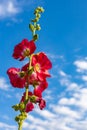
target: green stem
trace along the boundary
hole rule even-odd
[[[28,98],[28,85],[25,89],[26,89],[25,92],[26,90],[25,100],[29,99]]]
[[[22,130],[22,127],[23,121],[20,121],[18,124],[18,130]]]

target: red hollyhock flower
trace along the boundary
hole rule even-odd
[[[38,54],[37,54],[32,57],[32,66],[34,67],[34,71],[37,73],[39,81],[40,80],[41,81],[45,80],[46,77],[50,77],[50,74],[48,73],[48,69],[51,69],[52,65],[52,64],[46,55],[42,52]]]
[[[7,71],[8,77],[9,75],[10,83],[14,86],[12,87],[23,88],[25,87],[25,83],[26,81],[25,76],[21,77],[20,74],[20,69],[18,68],[9,68]]]
[[[45,108],[46,107],[46,103],[44,99],[40,98],[37,100],[37,103],[39,103],[39,107],[41,110]]]
[[[22,41],[22,42],[16,45],[14,49],[13,57],[16,59],[19,59],[20,61],[24,59],[24,58],[28,56],[34,52],[36,48],[35,44],[33,40],[31,41],[27,41],[29,40],[25,39],[23,40]]]
[[[46,81],[44,82],[40,82],[40,84],[35,87],[34,91],[34,95],[40,97],[42,97],[42,92],[48,87],[48,83]]]

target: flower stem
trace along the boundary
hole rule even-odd
[[[23,122],[22,119],[18,124],[18,130],[22,130],[22,126]]]
[[[28,98],[28,85],[25,89],[26,89],[25,92],[26,90],[25,100],[29,99]]]

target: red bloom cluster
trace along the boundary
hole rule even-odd
[[[46,54],[42,52],[35,54],[34,53],[34,52],[36,48],[34,41],[30,41],[30,43],[27,39],[23,39],[22,42],[15,46],[13,54],[13,57],[16,59],[22,60],[26,57],[28,57],[30,59],[28,63],[24,65],[21,69],[12,67],[13,68],[9,68],[7,72],[8,76],[9,76],[10,82],[11,83],[13,87],[22,88],[26,88],[26,86],[32,85],[33,87],[33,92],[28,91],[28,98],[26,102],[26,93],[24,93],[20,102],[21,104],[21,102],[25,104],[25,112],[29,112],[33,110],[34,106],[34,104],[38,104],[40,109],[42,110],[46,105],[46,103],[44,99],[42,98],[42,94],[44,90],[48,87],[48,84],[46,80],[47,77],[50,77],[48,70],[51,69],[52,65],[50,61],[46,55]]]

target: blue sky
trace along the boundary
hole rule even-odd
[[[49,88],[45,91],[43,95],[44,99],[46,99],[47,103],[47,107],[41,112],[36,106],[33,112],[29,113],[28,117],[23,126],[23,130],[49,130],[47,129],[54,130],[87,130],[87,0],[54,0],[49,1],[43,0],[10,0],[4,1],[6,0],[0,0],[0,130],[17,130],[17,125],[14,118],[18,113],[13,110],[11,106],[19,102],[22,95],[24,89],[15,89],[10,85],[8,77],[6,73],[7,69],[13,66],[16,67],[20,67],[25,64],[26,61],[22,62],[13,59],[12,56],[13,50],[15,45],[25,38],[32,39],[31,33],[28,28],[29,21],[33,16],[33,10],[38,6],[42,6],[46,9],[40,20],[40,22],[42,29],[39,33],[40,37],[36,43],[37,47],[37,51],[44,51],[48,56],[52,62],[53,66],[52,70],[50,72],[52,76],[48,81],[49,83]]]

